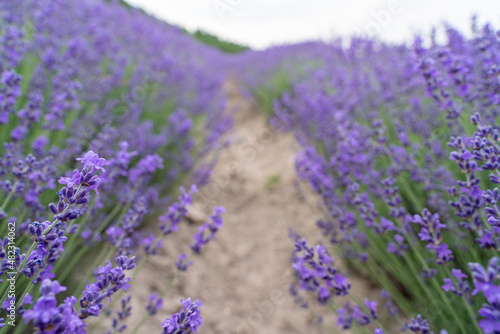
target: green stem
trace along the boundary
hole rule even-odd
[[[103,229],[107,227],[111,220],[113,219],[123,206],[121,205],[116,205],[113,209],[107,216],[105,220],[104,220],[102,224],[100,224],[97,230],[97,232],[102,232]]]
[[[138,332],[138,331],[144,324],[149,319],[150,315],[148,313],[148,315],[143,317],[139,323],[135,326],[131,333],[132,334],[134,334]]]
[[[78,239],[80,232],[90,216],[91,210],[95,201],[95,199],[89,207],[87,211],[81,221],[76,231],[71,235],[68,238],[67,244],[68,246],[65,251],[65,256],[72,256],[72,262],[74,262],[74,256],[72,255],[76,247],[80,247],[79,254],[83,249]],[[61,265],[64,265],[64,261],[58,261],[54,266],[54,272],[58,272]],[[73,225],[75,221],[73,221],[67,228],[68,231]],[[66,267],[65,272],[69,269]]]
[[[159,298],[163,298],[175,281],[178,277],[180,273],[179,269],[178,271],[177,269],[176,272],[172,278],[169,282],[161,292],[159,296],[161,297]]]
[[[61,283],[65,280],[68,275],[74,268],[78,262],[80,262],[81,257],[87,252],[88,252],[88,249],[84,247],[80,247],[79,252],[74,255],[71,257],[71,261],[69,264],[65,265],[64,271],[59,275],[58,274],[58,279]]]
[[[1,207],[0,206],[0,211],[3,211],[6,207],[10,201],[14,193],[16,188],[19,181],[20,180],[16,180],[12,187],[11,191],[9,193],[3,203]]]
[[[463,319],[460,319],[451,305],[448,298],[437,281],[437,276],[433,277],[435,278],[430,279],[434,287],[441,297],[445,303],[448,311],[452,316],[462,332],[467,333],[462,322]],[[410,247],[417,258],[421,263],[424,268],[428,268],[428,264],[423,258],[421,254],[411,242],[409,242]],[[407,262],[410,266],[411,269],[415,274],[418,278],[418,274],[415,269],[413,263],[412,259],[407,259]],[[429,289],[423,286],[424,290],[427,295],[429,299],[427,300],[433,300],[436,296],[431,295]],[[416,280],[422,285],[424,284],[420,279]],[[407,253],[405,253],[405,257],[407,257]],[[407,234],[408,241],[409,239]]]
[[[32,277],[34,278],[30,280],[24,290],[21,296],[17,301],[16,306],[16,307],[18,310],[21,305],[22,301],[26,295],[31,289],[33,285],[33,279],[37,278],[36,277]]]
[[[19,274],[27,261],[28,258],[35,248],[37,244],[37,242],[33,242],[25,258],[21,264],[20,268],[16,273],[14,277],[14,281],[17,282],[17,278],[19,277]],[[6,299],[8,294],[8,287],[7,285],[0,300],[0,304],[1,306]]]
[[[98,256],[96,257],[89,270],[86,271],[86,274],[77,287],[74,291],[75,294],[80,291],[82,291],[84,286],[92,275],[93,271],[91,270],[94,268],[99,264],[102,263],[103,259],[105,259],[107,254],[109,253],[106,249],[105,247],[102,247],[100,252]],[[81,298],[83,295],[79,297]],[[113,247],[112,250],[114,249]]]

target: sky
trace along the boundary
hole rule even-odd
[[[201,29],[227,40],[250,46],[256,49],[263,49],[269,46],[315,39],[330,40],[337,37],[347,37],[353,35],[377,35],[381,40],[400,43],[410,41],[416,33],[428,34],[432,26],[441,27],[445,21],[466,34],[470,31],[472,14],[477,14],[479,23],[490,22],[496,28],[500,28],[500,0],[281,0],[127,0],[130,4],[143,9],[147,12],[170,23],[179,25],[191,31]]]

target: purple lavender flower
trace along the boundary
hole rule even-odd
[[[199,227],[197,233],[195,233],[193,237],[194,241],[191,245],[191,249],[196,253],[200,253],[202,248],[212,240],[216,237],[216,234],[222,226],[223,222],[222,219],[222,215],[226,210],[221,206],[215,208],[213,213],[210,217],[210,221]]]
[[[76,304],[77,300],[75,297],[71,296],[66,298],[65,299],[63,305],[60,305],[59,309],[63,317],[63,322],[65,325],[68,332],[85,333],[84,327],[87,325],[82,321],[78,315],[74,306]]]
[[[453,269],[452,272],[452,276],[456,279],[456,283],[453,282],[451,278],[444,278],[443,280],[445,284],[443,285],[442,286],[443,290],[452,292],[458,296],[462,296],[466,293],[470,291],[469,283],[465,280],[468,276],[465,274],[459,269]]]
[[[120,290],[128,291],[130,286],[128,283],[131,278],[125,275],[124,271],[133,269],[135,266],[135,257],[128,258],[125,256],[117,256],[115,260],[118,266],[113,268],[110,262],[105,266],[101,266],[95,271],[96,278],[96,282],[86,286],[83,292],[83,296],[80,300],[81,309],[79,315],[82,320],[90,316],[98,317],[104,305],[103,302],[105,298],[110,298],[115,293]]]
[[[57,223],[51,228],[52,224],[48,221],[40,223],[35,221],[29,225],[28,230],[33,237],[37,245],[36,249],[29,255],[24,267],[22,269],[22,273],[29,278],[31,278],[41,269],[37,277],[32,280],[33,284],[36,284],[46,278],[52,279],[55,275],[50,271],[54,268],[51,264],[58,260],[64,250],[63,244],[68,240],[64,235],[65,231],[63,224]],[[68,220],[73,217],[69,216]]]
[[[152,315],[156,314],[159,311],[157,310],[161,310],[163,306],[163,300],[159,295],[158,293],[153,293],[155,294],[150,295],[148,299],[149,300],[148,304],[146,308],[149,314]]]
[[[40,287],[41,295],[34,304],[33,309],[27,311],[22,315],[26,322],[32,321],[33,325],[41,332],[50,331],[82,333],[83,329],[86,325],[78,316],[73,306],[76,301],[75,297],[67,297],[63,304],[57,305],[56,295],[61,292],[66,290],[66,287],[61,286],[58,281],[52,281],[45,278]]]
[[[57,307],[57,300],[53,297],[49,296],[47,297],[40,297],[35,304],[33,310],[29,310],[25,313],[24,317],[26,321],[33,320],[34,325],[39,328],[43,331],[48,328],[52,327],[52,319],[58,315],[59,315],[59,310]]]
[[[92,151],[88,151],[82,158],[77,158],[77,160],[82,162],[84,166],[81,172],[77,169],[74,170],[71,177],[60,177],[59,183],[67,185],[67,193],[65,200],[69,203],[76,203],[80,204],[80,202],[84,203],[85,197],[86,194],[93,190],[98,194],[98,189],[101,179],[95,174],[97,170],[105,171],[102,166],[105,164],[105,159],[101,158]],[[84,191],[80,192],[76,189],[78,187],[84,187]],[[73,199],[72,194],[80,196]]]
[[[366,307],[370,310],[372,318],[375,320],[378,318],[377,315],[377,307],[378,303],[374,301],[371,301],[367,298],[366,298],[364,303]]]
[[[15,305],[16,301],[15,297],[11,296],[10,296],[2,303],[1,308],[2,308],[7,311],[8,311]]]
[[[354,319],[353,317],[353,313],[354,311],[349,302],[346,302],[343,307],[339,308],[337,311],[337,326],[338,326],[345,330],[349,329],[352,327],[352,323]]]
[[[437,258],[437,264],[443,264],[447,263],[453,259],[453,255],[447,244],[442,242],[441,230],[446,228],[446,225],[441,223],[438,214],[432,214],[426,209],[424,209],[421,216],[417,215],[414,216],[413,221],[421,226],[421,230],[418,235],[422,241],[427,243],[426,247],[435,251]]]
[[[197,300],[193,302],[192,303],[190,297],[184,301],[181,299],[180,301],[184,308],[179,312],[172,315],[172,318],[168,318],[164,320],[162,324],[163,328],[163,334],[183,334],[198,333],[198,329],[202,324],[203,320],[200,314],[199,306],[200,308],[202,303]]]
[[[441,229],[446,228],[446,225],[440,223],[439,216],[438,214],[431,214],[427,209],[423,209],[422,216],[416,215],[414,216],[413,221],[421,226],[421,231],[418,235],[422,241],[427,242],[425,243],[439,244],[441,239]]]
[[[476,295],[478,292],[482,292],[485,294],[494,286],[494,282],[500,274],[500,268],[499,261],[498,257],[492,257],[488,263],[486,269],[478,263],[469,263],[469,267],[471,270],[473,281],[476,288],[472,291],[472,295]]]
[[[83,169],[89,168],[89,172],[94,174],[96,170],[100,170],[103,172],[107,171],[102,167],[106,164],[106,160],[102,158],[99,158],[99,155],[98,155],[92,151],[88,151],[83,157],[75,159],[80,162],[83,163]]]
[[[485,295],[488,303],[483,305],[483,307],[479,310],[479,314],[482,318],[478,323],[482,330],[487,334],[495,334],[500,332],[500,286],[491,287]]]
[[[333,265],[333,260],[328,254],[322,245],[317,245],[315,249],[309,247],[305,239],[298,239],[295,243],[295,248],[292,259],[292,267],[301,289],[312,293],[316,293],[318,301],[323,304],[328,302],[332,299],[334,295],[339,296],[348,295],[351,285],[348,279],[339,273]],[[316,252],[317,260],[315,256]]]
[[[193,263],[193,262],[188,260],[188,258],[186,254],[182,254],[178,256],[178,261],[175,263],[178,270],[181,271],[187,271],[188,267],[190,267]]]
[[[15,111],[15,105],[19,96],[21,95],[21,85],[22,77],[13,70],[8,70],[2,72],[0,79],[0,95],[2,103],[0,110],[0,124],[8,123],[9,119],[9,115]]]
[[[403,256],[404,252],[408,251],[408,246],[406,245],[404,236],[400,234],[395,234],[394,237],[396,243],[392,242],[389,242],[387,246],[387,250],[389,253],[393,253],[399,256]]]
[[[141,240],[141,245],[143,245],[144,250],[147,254],[152,255],[156,255],[159,249],[163,248],[163,244],[162,243],[154,234],[150,233],[149,235]]]
[[[428,267],[424,267],[422,268],[422,272],[420,275],[421,278],[424,279],[433,279],[437,274],[437,269]]]
[[[308,308],[308,303],[304,298],[299,292],[297,288],[296,284],[291,284],[289,287],[289,291],[290,295],[294,298],[294,302],[299,305],[300,305],[301,308]]]
[[[427,321],[428,320],[423,319],[421,315],[419,313],[416,318],[411,319],[411,323],[409,325],[408,323],[408,327],[413,333],[424,334],[429,334],[429,325]]]
[[[392,300],[390,295],[386,290],[382,290],[381,292],[381,296],[386,300],[385,305],[384,303],[385,308],[390,316],[394,316],[397,315],[398,311],[398,309],[397,307]]]
[[[23,315],[26,311],[26,306],[30,304],[33,304],[33,299],[32,297],[28,292],[23,299],[20,305],[18,312],[19,315]]]
[[[129,178],[132,184],[138,183],[141,177],[147,179],[151,177],[154,172],[158,169],[163,169],[163,159],[156,154],[154,155],[149,155],[140,160],[136,166],[130,170],[129,174]]]
[[[124,298],[121,299],[120,308],[121,309],[116,312],[117,317],[113,317],[112,322],[112,327],[111,331],[117,330],[120,333],[124,331],[128,327],[126,323],[124,323],[127,318],[131,316],[132,306],[130,306],[130,304],[132,296],[130,294],[128,297]]]
[[[173,232],[178,231],[178,225],[181,221],[183,217],[187,216],[187,206],[192,204],[192,197],[194,193],[198,191],[196,185],[192,185],[189,192],[186,192],[183,187],[180,188],[181,194],[178,198],[178,201],[173,203],[168,209],[167,213],[159,218],[160,222],[159,228],[165,235]]]
[[[366,314],[361,311],[358,305],[355,304],[353,307],[353,312],[352,316],[359,326],[364,326],[370,323],[370,317]]]
[[[482,308],[478,312],[482,318],[478,323],[481,328],[487,334],[500,332],[500,287],[498,284],[498,276],[500,272],[499,260],[496,256],[490,259],[486,268],[477,263],[469,263],[475,287],[471,295],[475,295],[479,292],[482,292],[487,299],[487,303],[483,304]]]

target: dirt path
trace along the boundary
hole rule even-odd
[[[293,243],[288,237],[288,227],[292,227],[313,242],[318,238],[319,231],[313,226],[320,215],[316,198],[310,194],[300,196],[294,185],[296,178],[293,166],[294,156],[299,148],[291,133],[274,133],[262,115],[250,102],[242,98],[233,84],[228,83],[229,109],[234,112],[235,126],[231,135],[232,145],[222,152],[214,172],[212,183],[202,189],[198,202],[206,203],[205,214],[215,205],[223,205],[227,211],[224,217],[224,226],[217,238],[203,250],[202,254],[194,258],[194,266],[182,275],[166,297],[167,303],[162,311],[139,332],[144,333],[159,333],[161,328],[157,324],[179,308],[178,299],[187,297],[198,298],[203,301],[202,313],[204,324],[200,332],[209,334],[264,333],[291,333],[328,333],[325,329],[315,325],[316,318],[311,311],[299,308],[293,301],[288,292],[288,286],[292,282],[290,260]],[[144,267],[134,285],[134,317],[129,323],[137,322],[150,293],[161,290],[168,282],[165,277],[172,277],[173,257],[187,251],[194,227],[186,224],[175,239],[165,239],[165,250]],[[330,318],[329,325],[334,326]]]

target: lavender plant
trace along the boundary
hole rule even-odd
[[[304,149],[296,156],[296,172],[320,196],[328,214],[317,224],[327,243],[344,257],[343,262],[352,270],[365,276],[383,289],[387,312],[376,312],[374,301],[359,302],[349,291],[346,279],[333,264],[333,259],[325,254],[326,244],[310,247],[294,233],[295,249],[291,262],[299,284],[290,289],[299,304],[304,306],[307,300],[299,291],[311,292],[318,302],[335,311],[339,327],[357,332],[393,332],[398,329],[387,326],[390,317],[396,317],[404,330],[419,333],[441,332],[460,333],[497,333],[500,320],[496,303],[499,276],[496,268],[499,243],[498,174],[498,132],[500,43],[499,36],[489,24],[479,30],[474,22],[473,37],[468,39],[451,27],[445,28],[449,40],[443,46],[432,40],[427,48],[417,37],[412,47],[385,44],[377,41],[353,38],[347,47],[340,41],[283,47],[263,53],[256,52],[246,57],[260,60],[256,68],[248,64],[241,78],[249,93],[258,97],[260,89],[267,90],[272,97],[273,113],[270,120],[291,129]],[[282,75],[281,68],[286,68],[290,89],[267,88],[264,82],[271,86],[273,75]],[[340,291],[348,297],[339,298]]]
[[[54,0],[40,1],[0,1],[0,319],[0,333],[22,333],[29,330],[41,333],[84,333],[96,330],[104,318],[112,317],[110,332],[122,332],[128,328],[138,331],[143,323],[126,324],[131,312],[129,288],[148,257],[158,254],[163,238],[176,231],[186,214],[196,187],[187,192],[181,187],[181,194],[176,202],[172,196],[202,165],[206,176],[214,164],[213,153],[222,148],[219,139],[231,125],[231,120],[223,114],[225,100],[220,91],[224,78],[224,55],[195,41],[176,27],[168,25],[137,10],[124,7],[117,1],[108,2],[92,0],[76,2]],[[166,320],[163,327],[166,333],[196,332],[202,322],[197,301],[172,318],[181,319],[176,325]],[[157,297],[161,300],[176,277],[193,263],[184,254],[171,281]],[[144,221],[151,221],[160,216],[159,233],[148,237],[140,227]],[[213,235],[222,225],[222,209],[218,207],[208,226]],[[161,301],[147,309],[161,312]],[[81,276],[75,285],[74,274]]]

